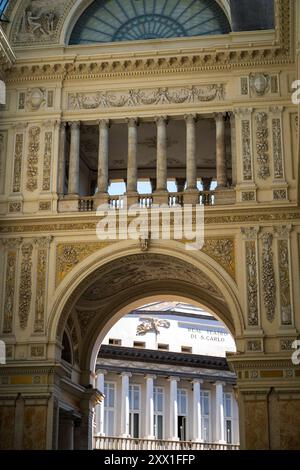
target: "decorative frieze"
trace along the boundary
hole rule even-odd
[[[269,140],[268,119],[268,114],[265,112],[258,112],[256,115],[256,141],[257,161],[259,166],[258,173],[258,178],[265,180],[270,176],[269,157],[269,145],[268,138]]]
[[[42,190],[45,191],[49,191],[50,189],[51,169],[52,151],[52,147],[53,133],[51,132],[46,132],[45,135],[45,145],[44,152],[43,173],[43,177]]]
[[[27,327],[31,304],[32,294],[32,255],[33,247],[31,243],[25,243],[22,247],[22,259],[20,276],[19,297],[19,313],[20,325],[23,330]]]
[[[225,100],[225,84],[211,84],[213,85],[193,86],[182,88],[176,88],[172,89],[167,87],[156,89],[147,89],[143,90],[137,89],[132,89],[126,92],[101,91],[97,92],[73,93],[69,93],[68,98],[68,110],[84,109],[88,110],[105,108],[114,108],[163,105],[174,104],[195,103]]]
[[[23,154],[24,134],[22,133],[17,133],[16,136],[15,140],[14,159],[14,163],[13,184],[13,192],[16,193],[21,191],[21,184],[22,162]]]
[[[272,247],[273,237],[272,233],[264,233],[262,236],[263,249],[262,252],[262,280],[263,294],[264,304],[267,316],[268,322],[273,322],[275,317],[276,301],[276,287]]]
[[[41,129],[35,126],[30,128],[29,131],[28,155],[27,166],[27,183],[26,187],[28,191],[32,192],[38,189],[38,167],[39,159],[40,141],[40,137]]]

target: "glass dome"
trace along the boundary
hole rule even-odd
[[[229,33],[231,29],[227,18],[222,9],[215,0],[99,0],[93,2],[84,12],[76,23],[71,35],[70,44],[87,44],[109,42],[129,41],[166,38],[186,37]]]

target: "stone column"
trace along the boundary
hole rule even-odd
[[[186,181],[187,179],[186,193],[184,198],[184,202],[188,204],[198,204],[197,175],[196,147],[196,115],[191,114],[185,116],[186,126]]]
[[[216,433],[216,442],[222,444],[227,443],[225,442],[224,423],[224,412],[223,393],[223,389],[224,383],[220,382],[216,382],[215,385],[215,413],[216,421],[215,425]]]
[[[193,380],[193,435],[193,441],[198,442],[202,442],[202,430],[201,421],[202,417],[201,408],[201,384],[204,382],[201,380]]]
[[[178,411],[177,390],[177,383],[180,379],[177,377],[171,377],[169,378],[170,386],[170,420],[169,439],[172,440],[178,440]]]
[[[138,120],[135,118],[129,118],[128,121],[128,149],[127,172],[127,191],[126,193],[128,206],[137,202],[137,136],[137,132]]]
[[[97,183],[98,189],[96,197],[98,203],[104,202],[103,203],[107,202],[108,196],[108,182],[109,160],[109,121],[104,119],[99,121],[99,138],[98,161],[98,176]]]
[[[227,180],[226,157],[225,134],[225,122],[223,113],[218,113],[215,115],[216,127],[216,164],[217,184],[218,188],[223,188],[227,186]]]
[[[121,375],[122,379],[121,400],[121,437],[125,438],[129,437],[129,378],[131,377],[131,373],[125,372],[124,371]]]
[[[154,380],[156,377],[152,375],[148,375],[144,378],[146,378],[146,413],[145,438],[148,439],[154,439],[154,396],[153,398],[154,391]]]
[[[154,202],[159,204],[168,202],[167,185],[167,116],[161,116],[156,118],[157,130],[157,177],[156,179],[157,183],[156,190],[154,196]]]
[[[100,403],[96,405],[95,409],[96,419],[96,435],[99,436],[103,436],[105,435],[104,428],[104,401],[101,401]],[[97,388],[99,392],[104,393],[104,379],[106,372],[107,371],[97,371]]]
[[[80,152],[80,122],[70,122],[71,134],[70,148],[69,169],[69,177],[68,192],[68,196],[72,198],[72,197],[77,198],[79,194],[79,174]]]
[[[59,138],[59,148],[58,169],[57,192],[60,197],[64,195],[65,185],[65,176],[66,154],[66,122],[62,122],[60,125]]]

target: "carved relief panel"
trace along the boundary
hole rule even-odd
[[[7,132],[5,131],[0,131],[0,194],[4,194],[5,190],[5,181],[6,161],[6,157],[7,137]]]

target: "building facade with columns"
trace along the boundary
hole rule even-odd
[[[72,445],[76,449],[93,448],[93,412],[105,392],[96,388],[96,372],[99,347],[110,330],[126,313],[160,299],[193,304],[222,320],[235,340],[236,352],[226,352],[227,362],[236,379],[240,444],[243,449],[300,448],[300,378],[298,346],[300,326],[300,264],[299,153],[300,1],[290,0],[139,0],[12,0],[0,2],[0,79],[5,85],[5,104],[0,104],[0,348],[5,351],[0,369],[0,449],[55,449]],[[206,366],[187,365],[188,382],[163,379],[156,370],[153,388],[161,386],[161,379],[174,398],[176,390],[187,388],[189,406],[193,405],[191,382]],[[131,236],[139,224],[134,212],[125,213],[126,202],[154,218],[153,226],[139,237]],[[108,218],[96,209],[103,203],[115,221],[116,231],[108,226],[110,236],[99,239],[99,227],[105,227]],[[198,233],[199,209],[204,210],[204,244],[191,246],[191,237]],[[191,230],[181,235],[178,215],[186,205]],[[147,385],[143,376],[123,377],[124,385]],[[170,437],[169,420],[166,416],[164,438]],[[199,394],[210,387],[204,377]],[[141,438],[146,437],[145,423],[141,423]],[[187,439],[194,438],[188,423]],[[211,388],[211,405],[216,402]],[[170,234],[165,228],[169,216]],[[148,394],[153,387],[149,377]],[[151,435],[150,414],[147,429]],[[170,377],[178,377],[174,369]]]
[[[95,408],[94,441],[95,448],[106,449],[110,448],[137,449],[201,449],[238,448],[239,440],[238,407],[233,388],[236,383],[235,374],[229,370],[225,356],[227,352],[235,352],[234,340],[224,325],[202,309],[194,308],[183,303],[154,303],[138,309],[125,316],[115,324],[103,341],[98,356],[96,369],[98,390],[104,391],[104,400]]]

